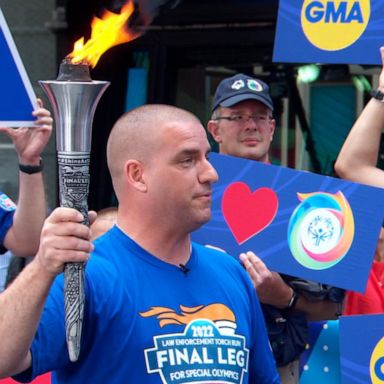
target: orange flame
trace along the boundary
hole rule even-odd
[[[103,14],[101,18],[94,17],[91,24],[91,37],[84,45],[84,36],[75,42],[73,51],[67,56],[73,64],[77,64],[81,62],[86,61],[91,67],[95,67],[103,53],[114,46],[131,41],[138,37],[141,34],[127,29],[126,26],[128,20],[134,11],[134,5],[132,0],[130,0],[122,7],[120,15],[106,10]]]
[[[139,313],[143,317],[150,317],[155,316],[159,321],[160,327],[172,324],[180,325],[183,324],[187,324],[196,319],[208,319],[214,321],[225,320],[235,322],[236,320],[234,313],[226,306],[218,303],[214,303],[206,306],[201,305],[196,307],[187,307],[180,304],[181,314],[177,314],[176,311],[166,307],[153,307],[148,311]]]

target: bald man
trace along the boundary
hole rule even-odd
[[[210,148],[204,128],[195,116],[178,108],[162,105],[147,105],[136,109],[122,116],[112,129],[107,146],[108,164],[118,202],[117,225],[91,245],[91,231],[81,223],[81,214],[68,208],[57,208],[44,224],[40,249],[35,259],[0,298],[0,376],[17,374],[17,380],[26,381],[51,370],[56,383],[154,383],[219,382],[272,384],[280,383],[267,337],[263,318],[253,286],[245,271],[235,259],[220,252],[191,242],[189,233],[208,221],[211,215],[211,186],[217,179],[217,173],[208,160]],[[66,349],[64,327],[63,278],[59,275],[65,262],[88,262],[85,274],[85,312],[80,357],[76,363],[70,363]]]

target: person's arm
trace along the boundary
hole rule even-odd
[[[6,235],[4,239],[4,246],[18,256],[27,256],[34,255],[38,248],[41,229],[46,215],[46,202],[42,171],[30,174],[19,170],[19,193],[16,212],[13,219],[13,223]],[[13,141],[18,157],[19,164],[30,166],[40,166],[41,155],[50,137],[52,130],[52,119],[48,110],[41,107],[32,114],[37,118],[36,123],[39,127],[13,129],[11,128],[0,128],[0,132],[5,133]]]
[[[261,303],[271,305],[281,309],[285,309],[294,304],[292,310],[300,311],[306,314],[308,320],[315,321],[337,319],[340,311],[339,305],[328,300],[324,300],[316,302],[309,301],[302,295],[298,294],[293,303],[292,300],[294,292],[292,288],[286,283],[278,273],[270,271],[266,266],[263,261],[252,252],[248,252],[240,254],[240,259],[247,271],[254,285]]]
[[[363,111],[353,126],[347,137],[335,163],[335,172],[342,178],[357,182],[379,187],[384,187],[384,173],[381,169],[377,168],[377,163],[380,145],[381,134],[384,126],[384,103],[376,99],[372,98],[367,104]],[[384,94],[384,46],[380,50],[383,66],[379,79],[379,83],[378,90]]]
[[[337,320],[342,313],[343,303],[335,303],[329,300],[311,301],[307,299],[303,296],[299,295],[297,303],[295,306],[294,310],[301,311],[305,313],[308,321],[316,321],[333,320]]]
[[[55,276],[63,271],[64,264],[68,262],[86,262],[93,247],[90,241],[90,229],[85,225],[81,224],[83,217],[78,211],[68,208],[57,208],[45,221],[42,232],[39,250],[35,258],[20,274],[16,279],[0,296],[0,378],[16,374],[24,371],[30,367],[31,363],[30,349],[48,293]]]

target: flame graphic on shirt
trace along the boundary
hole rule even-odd
[[[226,329],[227,333],[233,333],[236,328],[236,318],[233,312],[226,306],[222,304],[216,303],[214,304],[206,305],[202,305],[194,307],[188,307],[180,305],[181,312],[179,314],[173,309],[165,307],[153,307],[148,311],[139,313],[143,317],[151,317],[155,316],[159,321],[160,327],[173,324],[174,325],[186,325],[197,319],[204,319],[213,321],[221,330]]]

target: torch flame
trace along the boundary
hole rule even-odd
[[[129,0],[121,9],[121,14],[116,14],[107,10],[103,14],[101,18],[94,17],[91,24],[91,37],[84,45],[84,36],[75,42],[74,49],[67,57],[73,65],[86,61],[91,67],[95,67],[103,53],[114,46],[131,41],[140,36],[140,33],[128,30],[126,26],[128,20],[134,11],[134,5],[132,0]]]

